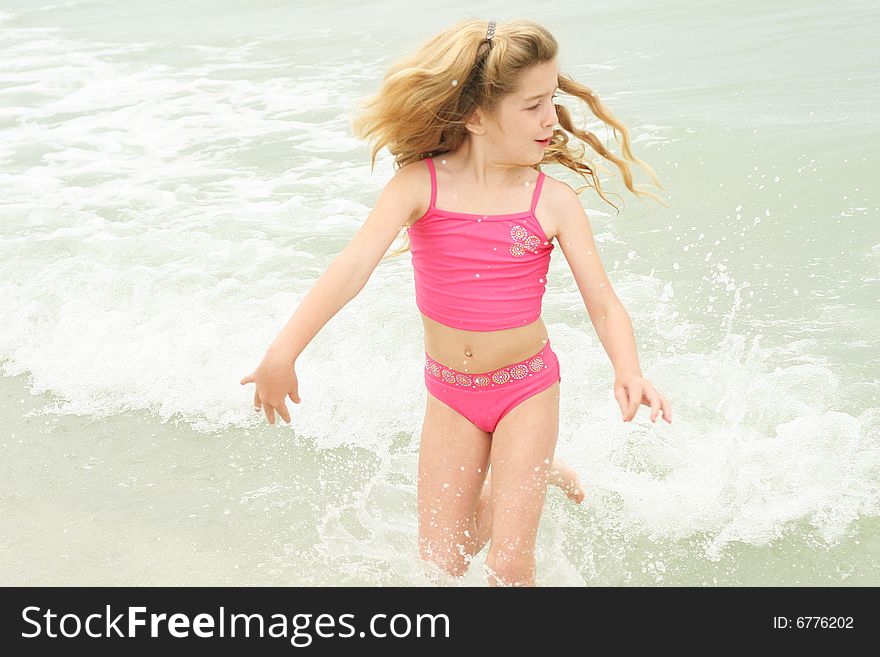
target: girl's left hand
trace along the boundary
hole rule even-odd
[[[620,406],[624,421],[631,421],[635,416],[641,403],[652,408],[651,421],[655,423],[658,412],[662,411],[663,416],[667,423],[671,423],[671,408],[667,399],[655,390],[651,382],[640,376],[633,376],[622,379],[616,379],[614,385],[614,394]]]

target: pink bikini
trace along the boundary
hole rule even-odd
[[[473,331],[494,331],[528,325],[540,317],[553,243],[546,236],[534,213],[545,176],[539,172],[529,211],[497,215],[445,211],[436,207],[437,185],[435,166],[432,158],[425,158],[431,177],[431,199],[426,213],[408,229],[414,271],[416,303],[420,311],[431,319],[454,328]],[[548,341],[542,350],[523,361],[484,373],[462,372],[436,361],[425,352],[425,383],[429,392],[486,432],[493,432],[501,419],[521,402],[561,380],[559,362]]]

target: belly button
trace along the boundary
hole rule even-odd
[[[472,356],[472,352],[468,349],[465,350],[465,354],[467,357],[471,357]]]

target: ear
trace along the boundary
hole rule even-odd
[[[473,134],[482,135],[486,133],[486,117],[481,107],[477,107],[465,123],[465,128]]]

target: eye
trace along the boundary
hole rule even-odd
[[[531,107],[527,108],[527,109],[531,110],[538,109],[536,108],[540,107],[540,101],[539,103]],[[556,99],[557,97],[558,96],[554,94],[551,98],[551,101]]]

